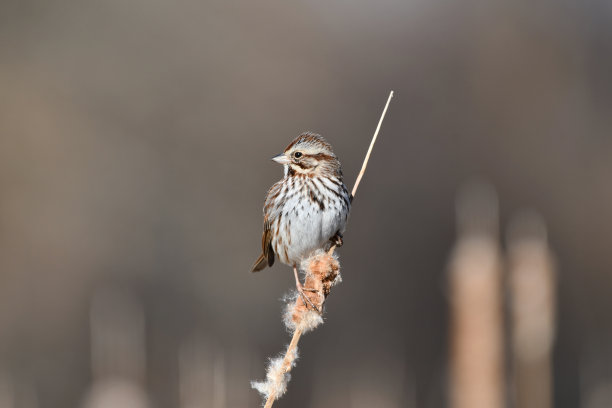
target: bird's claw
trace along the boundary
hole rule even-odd
[[[338,232],[329,240],[337,247],[341,247],[343,244],[343,235]]]

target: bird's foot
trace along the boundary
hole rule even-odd
[[[308,304],[314,310],[321,315],[321,310],[316,306],[314,304],[308,297],[304,292],[306,291],[314,293],[319,292],[315,289],[311,288],[304,288],[300,282],[298,277],[297,268],[294,267],[294,272],[296,283],[296,287],[297,291],[301,297],[304,304],[308,309]]]
[[[337,247],[341,247],[343,244],[343,237],[341,233],[339,232],[337,232],[330,240],[334,246],[335,245]]]

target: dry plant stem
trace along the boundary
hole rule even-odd
[[[351,195],[354,199],[356,192],[367,166],[371,153],[379,132],[382,123],[386,113],[388,107],[393,96],[393,91],[390,91],[387,101],[380,118],[376,129],[372,139],[361,169],[355,182]]]
[[[288,373],[291,369],[291,363],[289,360],[289,356],[294,355],[294,352],[297,347],[300,338],[302,334],[302,329],[298,328],[294,331],[292,339],[286,353],[285,354],[282,367],[283,373]],[[276,392],[272,392],[269,396],[264,407],[265,408],[270,408],[273,404],[276,399]]]
[[[283,375],[291,371],[293,364],[293,356],[297,355],[296,351],[299,340],[304,332],[302,327],[299,323],[299,319],[308,311],[308,306],[301,297],[297,297],[293,315],[293,319],[296,324],[291,341],[283,358],[281,369]],[[307,296],[316,296],[323,296],[314,301],[321,306],[316,307],[318,313],[322,308],[325,298],[329,292],[330,288],[333,284],[332,282],[336,279],[338,271],[330,263],[329,268],[330,275],[326,276],[319,275],[315,277],[311,274],[307,279],[315,280],[320,284],[316,294],[308,294]],[[264,408],[270,408],[277,397],[277,393],[274,389],[268,397]],[[332,245],[327,254],[330,260],[335,250],[336,245]],[[325,279],[326,283],[322,283]]]
[[[317,312],[322,313],[323,302],[335,280],[338,273],[339,264],[335,260],[335,268],[331,263],[328,265],[329,273],[325,276],[318,275],[313,279],[316,279],[319,289],[314,292],[311,296],[318,296],[323,297],[317,300],[320,305]],[[300,338],[304,332],[303,328],[298,324],[296,324],[291,341],[283,357],[281,369],[284,375],[290,372],[294,362],[294,356],[297,355],[297,346]],[[388,98],[374,134],[360,171],[355,183],[351,195],[351,199],[355,196],[357,189],[366,169],[369,159],[383,120],[392,97],[393,97],[393,91],[391,91]],[[307,304],[299,295],[296,300],[294,319],[297,314],[303,313],[308,310]],[[268,396],[264,408],[271,408],[277,397],[277,391],[273,390]],[[333,244],[327,252],[327,256],[331,259],[337,245]],[[308,304],[313,300],[308,298]],[[314,277],[311,274],[310,278]],[[305,296],[311,295],[310,293]]]

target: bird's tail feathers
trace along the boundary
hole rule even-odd
[[[264,256],[263,252],[255,262],[251,270],[251,272],[257,272],[263,270],[267,265],[268,267],[268,259]]]

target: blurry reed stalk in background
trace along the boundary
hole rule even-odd
[[[0,366],[0,408],[36,408],[40,406],[37,391],[32,384],[22,378],[19,380],[12,375],[8,371],[4,371]]]
[[[492,187],[482,184],[470,184],[459,195],[456,208],[457,213],[458,241],[452,255],[449,272],[451,313],[451,348],[450,405],[455,408],[499,408],[503,406],[503,357],[501,269],[501,259],[498,241],[498,207],[496,195]]]
[[[543,220],[534,213],[523,213],[513,219],[510,225],[508,235],[509,263],[509,280],[511,300],[511,339],[514,389],[516,408],[552,408],[552,375],[551,356],[555,327],[555,275],[553,259],[548,247],[546,230]]]
[[[0,407],[5,408],[13,408],[16,406],[15,402],[15,398],[14,385],[11,376],[7,373],[0,370]]]
[[[244,388],[244,383],[248,381],[248,352],[245,345],[235,346],[237,345],[220,344],[209,339],[205,333],[190,336],[180,345],[178,357],[179,399],[179,408],[200,408],[204,407],[217,408],[249,406],[248,393]]]
[[[113,288],[106,288],[97,291],[92,300],[90,315],[92,372],[93,382],[91,388],[87,394],[83,406],[87,408],[146,408],[150,406],[147,395],[144,390],[145,356],[145,336],[144,313],[141,305],[134,296],[126,292]]]
[[[608,408],[612,407],[612,379],[609,378],[593,382],[589,382],[585,381],[586,383],[583,388],[583,401],[581,401],[580,407],[585,408]],[[591,373],[587,373],[587,375]]]

